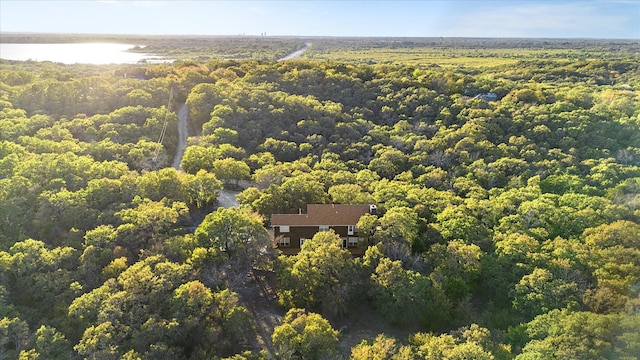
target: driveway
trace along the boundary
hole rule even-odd
[[[172,167],[176,169],[176,170],[180,170],[180,164],[181,160],[186,148],[188,136],[188,108],[186,104],[182,104],[179,109],[177,114],[178,116],[178,142],[175,156],[172,163]]]
[[[242,191],[247,188],[255,185],[248,181],[244,180],[240,180],[238,183],[240,190],[236,190],[224,189],[220,190],[218,198],[218,205],[225,208],[236,207],[240,204],[236,201],[236,196]]]
[[[229,208],[233,207],[237,207],[239,205],[237,201],[236,200],[236,195],[240,193],[241,192],[236,190],[222,189],[219,194],[218,199],[217,198],[219,207]]]

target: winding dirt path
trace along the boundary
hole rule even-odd
[[[175,155],[171,166],[177,170],[180,170],[180,164],[181,160],[186,148],[188,136],[188,108],[185,104],[181,104],[177,114],[178,116],[178,142]]]

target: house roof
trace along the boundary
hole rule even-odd
[[[295,226],[318,226],[322,225],[337,226],[356,225],[361,216],[370,212],[370,205],[366,204],[351,205],[343,204],[307,204],[307,214],[273,214],[271,217],[271,226],[278,226],[284,225]]]

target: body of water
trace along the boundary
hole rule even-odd
[[[88,64],[113,64],[136,63],[141,61],[154,62],[166,62],[170,61],[149,53],[127,52],[127,50],[134,48],[136,45],[113,43],[52,43],[46,44],[24,43],[0,43],[0,58],[10,60],[15,60],[24,61],[28,60],[39,61],[49,61],[67,64],[83,63]]]

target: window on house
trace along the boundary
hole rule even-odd
[[[290,238],[288,237],[281,237],[280,239],[279,237],[278,246],[281,247],[289,247],[290,245]]]
[[[321,225],[320,224],[319,229],[320,232],[325,231],[329,231],[329,226],[325,225]]]
[[[357,247],[359,244],[359,240],[361,240],[357,237],[349,237],[348,240],[348,247]]]
[[[354,235],[356,226],[354,225],[348,225],[347,231],[348,233],[348,235]]]
[[[282,233],[286,233],[290,232],[290,226],[280,226],[279,231]]]

